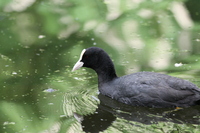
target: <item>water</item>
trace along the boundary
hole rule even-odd
[[[150,1],[144,1],[133,3],[136,1],[123,2],[118,1],[107,4],[103,1],[91,1],[87,2],[79,1],[33,1],[30,3],[22,2],[27,6],[22,6],[20,2],[2,1],[0,8],[2,12],[0,16],[0,61],[0,133],[77,133],[87,131],[96,132],[100,131],[105,132],[123,133],[142,132],[162,133],[191,132],[196,133],[200,131],[199,120],[199,107],[192,107],[180,110],[170,109],[156,109],[140,107],[133,107],[122,104],[99,94],[97,84],[97,77],[93,70],[86,69],[81,69],[74,72],[70,72],[73,66],[79,58],[80,52],[85,48],[93,46],[101,47],[107,51],[114,62],[118,76],[141,71],[154,71],[167,74],[189,80],[200,86],[199,55],[200,46],[199,43],[199,29],[198,22],[193,21],[196,26],[183,29],[177,22],[174,14],[170,10],[174,3],[159,1],[154,5],[151,12],[148,7],[153,3]],[[137,16],[138,12],[145,10],[150,11],[146,17]],[[195,5],[198,10],[198,4],[192,4],[192,12]],[[113,12],[110,8],[115,8],[118,12]]]
[[[82,50],[75,46],[73,50],[67,49],[65,52],[57,54],[57,50],[53,51],[46,49],[40,53],[40,56],[35,55],[35,50],[37,53],[40,48],[36,50],[32,48],[21,49],[21,52],[16,53],[21,56],[13,58],[13,55],[1,55],[1,62],[2,74],[0,78],[1,79],[0,114],[1,112],[0,121],[1,127],[0,132],[16,133],[47,133],[51,132],[56,133],[63,133],[67,132],[72,133],[77,133],[85,131],[96,132],[100,131],[105,132],[128,132],[159,132],[197,132],[200,128],[199,114],[200,108],[198,107],[192,107],[178,110],[172,109],[156,109],[141,107],[134,107],[122,104],[105,96],[99,95],[97,84],[97,76],[93,70],[83,68],[74,72],[70,72],[73,66],[79,58],[79,55]],[[132,52],[116,51],[109,52],[111,49],[106,49],[114,61],[117,72],[119,76],[130,73],[140,71],[135,68],[149,69],[149,67],[140,64],[141,60],[139,62],[132,61]],[[200,86],[200,80],[199,73],[197,64],[191,64],[184,62],[179,67],[175,67],[173,61],[170,62],[169,67],[162,71],[158,69],[151,69],[151,71],[156,70],[163,73],[189,80],[194,83]],[[191,60],[198,64],[197,58],[191,58]],[[57,47],[58,51],[64,47]],[[122,55],[117,53],[127,53]],[[177,54],[177,51],[171,51]],[[51,60],[49,63],[49,55]]]
[[[85,69],[83,68],[74,72],[71,71],[73,65],[68,66],[64,69],[59,70],[52,68],[45,75],[41,75],[41,70],[35,68],[33,72],[21,69],[20,70],[14,69],[7,69],[13,67],[18,62],[12,63],[8,58],[4,58],[1,60],[5,61],[5,70],[1,77],[2,83],[0,108],[1,116],[0,122],[2,126],[1,132],[15,133],[13,132],[25,133],[30,132],[47,133],[51,132],[56,133],[63,133],[67,132],[72,133],[77,133],[85,131],[90,132],[125,132],[129,133],[134,132],[181,132],[196,132],[200,130],[200,122],[199,118],[200,114],[200,108],[199,106],[182,109],[158,109],[142,107],[136,107],[125,105],[100,94],[99,95],[97,84],[97,76],[93,70]],[[167,70],[180,69],[168,74],[174,76],[189,80],[199,86],[200,84],[200,78],[197,73],[197,70],[189,70],[192,68],[185,64],[179,67],[174,67]],[[77,55],[72,63],[75,64],[79,57]],[[116,64],[117,73],[120,69]],[[125,63],[124,67],[131,64],[129,63]],[[131,68],[127,72],[136,70]],[[122,71],[121,73],[127,74]],[[128,62],[125,59],[124,62]]]

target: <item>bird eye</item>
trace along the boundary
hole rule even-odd
[[[84,58],[88,58],[88,55],[85,55]]]

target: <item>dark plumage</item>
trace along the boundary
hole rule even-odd
[[[98,76],[98,87],[101,94],[108,96],[114,99],[123,103],[135,106],[144,106],[161,108],[162,107],[186,107],[196,105],[200,105],[200,90],[197,86],[192,83],[188,81],[167,75],[151,72],[140,72],[120,77],[117,77],[114,67],[113,63],[108,55],[105,51],[100,48],[92,47],[82,51],[79,61],[75,65],[72,71],[74,71],[82,67],[87,67],[95,70]]]

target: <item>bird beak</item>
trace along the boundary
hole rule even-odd
[[[82,67],[84,63],[82,62],[81,62],[84,52],[85,54],[86,49],[83,49],[80,56],[79,60],[77,62],[74,66],[72,70],[72,72]]]
[[[74,65],[74,66],[72,70],[72,72],[82,67],[84,63],[79,61]]]

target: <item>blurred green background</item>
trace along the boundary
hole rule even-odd
[[[98,102],[94,101],[87,104],[85,108],[80,102],[92,100],[87,95],[97,95],[97,89],[96,74],[91,70],[80,70],[72,73],[71,69],[78,59],[81,51],[85,48],[94,46],[104,48],[113,59],[118,76],[140,71],[156,71],[191,80],[195,84],[199,85],[200,65],[200,0],[83,0],[0,0],[0,67],[1,71],[0,82],[0,117],[1,133],[11,133],[20,132],[31,133],[48,132],[53,131],[54,127],[59,130],[54,132],[64,132],[74,131],[72,126],[75,121],[72,115],[73,111],[83,114],[94,111]],[[68,111],[68,115],[63,109],[63,99],[67,100],[70,105]],[[66,116],[68,120],[64,123],[59,123],[64,127],[56,128],[56,123],[60,121]],[[192,129],[196,131],[196,128]]]

